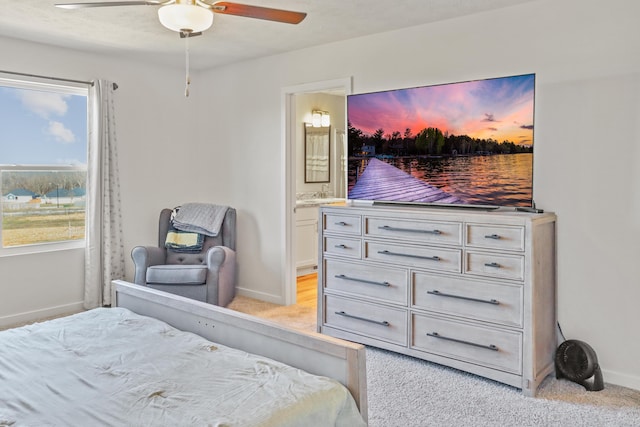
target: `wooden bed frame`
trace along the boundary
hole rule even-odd
[[[216,343],[273,359],[316,375],[321,375],[335,379],[344,385],[351,393],[363,418],[367,422],[366,363],[364,346],[320,334],[297,331],[250,315],[119,280],[112,281],[114,294],[113,305],[126,308],[138,314],[155,318],[163,321],[178,329],[194,333]]]

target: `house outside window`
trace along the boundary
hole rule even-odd
[[[0,235],[1,239],[0,256],[80,247],[84,245],[88,136],[88,86],[80,84],[61,84],[57,81],[8,79],[0,77]]]

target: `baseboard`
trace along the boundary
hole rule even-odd
[[[236,287],[236,294],[243,296],[276,304],[284,305],[283,298],[279,295],[275,295],[256,291],[244,288]]]
[[[46,320],[55,317],[77,313],[84,310],[83,301],[74,303],[38,310],[11,315],[10,316],[0,317],[0,329],[6,329],[30,323]]]
[[[602,369],[605,384],[607,383],[629,388],[637,390],[640,390],[640,377],[618,372]]]

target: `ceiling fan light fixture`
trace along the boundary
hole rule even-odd
[[[204,31],[211,27],[214,13],[208,9],[192,4],[169,4],[158,9],[158,16],[160,21],[163,26],[173,31],[180,32],[192,32],[194,33]]]

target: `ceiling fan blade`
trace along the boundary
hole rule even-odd
[[[212,10],[217,13],[233,15],[273,21],[292,24],[298,24],[306,17],[306,13],[277,9],[248,5],[222,1],[223,2],[217,2],[211,5]]]
[[[59,8],[70,9],[76,9],[98,7],[123,6],[130,6],[147,5],[158,6],[174,2],[172,1],[114,1],[112,2],[103,2],[67,3],[55,4],[55,6]]]

